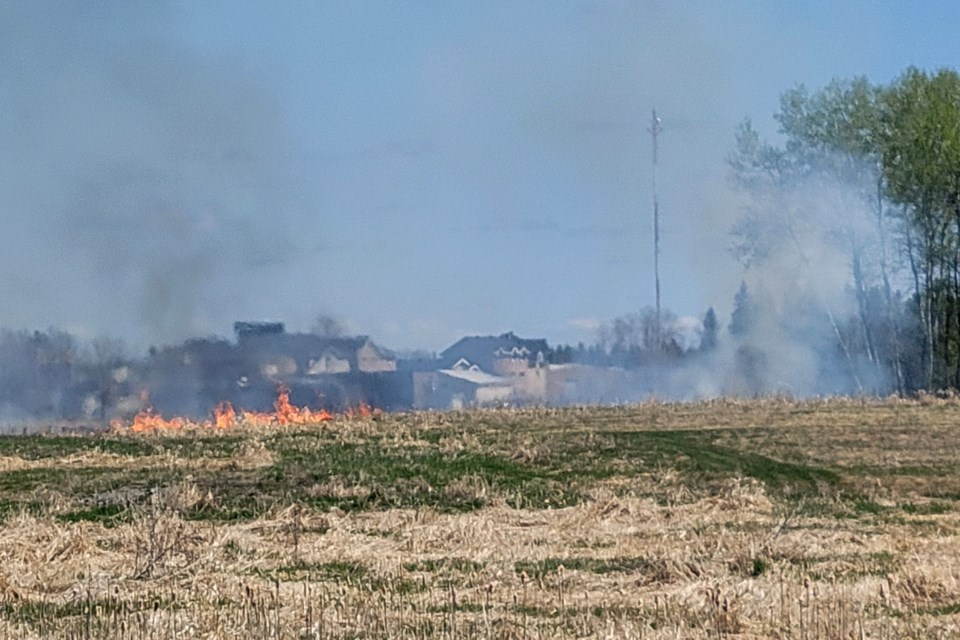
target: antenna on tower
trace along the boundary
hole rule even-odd
[[[652,112],[651,124],[648,130],[652,137],[653,181],[653,208],[654,230],[654,264],[655,286],[655,343],[658,350],[662,349],[662,327],[661,294],[659,267],[660,241],[659,230],[659,213],[657,189],[658,137],[662,130],[661,121],[655,108]]]

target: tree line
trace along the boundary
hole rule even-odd
[[[749,197],[749,206],[733,229],[735,255],[747,269],[763,269],[792,255],[794,265],[815,273],[817,256],[808,241],[813,237],[843,254],[847,280],[856,310],[852,317],[837,317],[823,304],[834,330],[837,346],[849,360],[865,360],[900,393],[960,387],[960,75],[953,68],[927,72],[911,67],[887,85],[872,84],[864,77],[836,80],[815,92],[801,86],[783,93],[776,119],[782,139],[778,145],[766,142],[748,120],[737,131],[735,149],[729,159],[737,183]]]

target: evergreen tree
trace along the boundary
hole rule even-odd
[[[701,351],[707,352],[716,349],[718,342],[718,322],[716,314],[712,305],[707,311],[702,322],[703,326],[703,330],[700,347]]]
[[[736,337],[742,337],[748,334],[754,327],[756,320],[756,312],[752,298],[747,288],[745,281],[742,281],[741,285],[734,299],[734,309],[731,315],[731,321],[729,326],[729,330],[732,335]]]

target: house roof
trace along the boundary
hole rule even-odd
[[[479,370],[473,369],[459,370],[461,369],[443,369],[438,373],[445,375],[472,383],[481,386],[510,386],[510,381],[504,378],[487,373]]]
[[[234,323],[234,331],[238,341],[251,336],[257,336],[282,334],[286,331],[283,322],[247,321],[238,321]]]
[[[498,336],[479,336],[465,337],[455,343],[440,354],[441,367],[449,368],[462,359],[474,364],[487,371],[492,371],[494,361],[505,358],[520,358],[525,359],[532,365],[536,363],[538,354],[542,353],[544,358],[549,354],[549,347],[545,339],[526,339],[518,337],[512,331]]]
[[[371,345],[380,356],[388,359],[392,357],[390,353],[379,348],[365,336],[330,338],[313,334],[295,333],[283,333],[281,334],[269,334],[249,335],[244,341],[240,348],[271,357],[282,355],[294,357],[303,367],[312,359],[330,355],[349,361],[354,368],[357,364],[357,356],[360,349],[366,345]]]

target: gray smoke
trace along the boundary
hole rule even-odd
[[[867,351],[863,323],[870,323],[874,341],[883,337],[886,319],[880,309],[866,313],[858,305],[852,263],[857,255],[862,289],[879,296],[879,237],[875,215],[864,199],[871,186],[818,175],[764,186],[752,184],[748,201],[730,210],[738,221],[728,229],[731,253],[741,262],[743,288],[739,294],[731,281],[714,304],[725,312],[719,315],[715,348],[701,348],[704,325],[690,318],[676,318],[666,309],[661,323],[666,345],[659,352],[651,342],[655,317],[652,309],[615,319],[600,329],[597,340],[607,359],[590,352],[574,355],[583,363],[626,364],[627,371],[600,386],[596,397],[636,401],[654,397],[676,400],[691,400],[729,395],[746,396],[778,394],[799,397],[842,394],[887,393],[896,389],[889,365]],[[892,269],[892,275],[902,277],[904,272]]]
[[[680,399],[728,393],[788,392],[800,395],[851,390],[851,374],[869,389],[883,386],[862,362],[839,351],[831,324],[845,324],[856,306],[850,292],[849,241],[875,243],[856,185],[805,184],[749,196],[729,188],[722,156],[733,147],[733,126],[762,94],[772,109],[778,92],[808,72],[804,59],[745,9],[671,3],[584,2],[558,10],[550,3],[483,3],[461,12],[431,11],[412,35],[394,27],[403,5],[360,3],[289,12],[261,51],[285,47],[275,36],[300,31],[295,61],[286,77],[258,54],[229,49],[230,37],[208,47],[187,43],[188,10],[165,2],[0,1],[0,226],[5,232],[0,264],[0,328],[60,327],[84,338],[108,332],[140,352],[148,345],[227,333],[233,319],[276,319],[305,330],[317,309],[334,309],[384,342],[422,340],[405,346],[440,349],[466,334],[515,330],[525,335],[575,341],[601,319],[638,310],[652,298],[649,140],[644,131],[652,106],[665,118],[660,160],[664,303],[683,317],[667,316],[679,356],[626,373],[602,396],[638,400],[650,392]],[[741,277],[756,300],[758,317],[748,332],[733,336],[727,328]],[[719,314],[719,342],[714,352],[698,354],[702,328],[687,317],[713,306]],[[755,241],[745,272],[727,252],[727,232],[738,219]],[[603,339],[628,351],[638,345],[629,322]],[[318,271],[318,247],[333,249],[334,278]],[[312,82],[331,95],[302,99]],[[317,330],[326,336],[341,330],[326,319]],[[296,123],[284,106],[298,104],[304,117]],[[293,140],[311,138],[307,155]]]
[[[0,297],[6,301],[0,325],[29,325],[44,317],[85,335],[109,331],[141,346],[222,330],[223,319],[256,304],[293,254],[289,231],[310,207],[311,195],[298,175],[297,152],[286,133],[267,69],[237,55],[225,60],[180,45],[173,22],[163,3],[100,2],[96,3],[13,2],[0,5],[0,143],[0,223],[8,233],[5,245],[14,248],[0,256]]]

